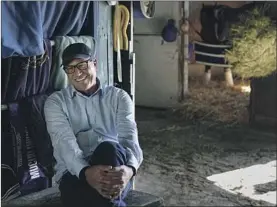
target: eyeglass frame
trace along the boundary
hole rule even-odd
[[[88,68],[88,62],[93,61],[95,63],[96,63],[96,59],[90,58],[89,59],[78,63],[76,65],[68,66],[63,66],[63,68],[66,74],[73,74],[75,72],[75,68],[76,68],[81,71],[86,71]],[[82,69],[78,68],[78,65],[82,63],[86,63],[87,65],[86,69]],[[69,73],[70,72],[67,72],[66,68],[69,67],[73,67],[73,72]]]

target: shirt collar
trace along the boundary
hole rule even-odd
[[[101,97],[103,94],[103,88],[101,83],[99,79],[97,77],[96,79],[96,83],[98,87],[98,89],[93,93],[90,95],[85,97],[90,97],[96,95],[98,93],[99,93]],[[71,89],[70,93],[72,98],[73,98],[78,94],[82,96],[84,96],[83,94],[76,90],[74,86],[71,84],[70,85],[70,89]]]

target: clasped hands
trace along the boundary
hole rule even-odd
[[[85,171],[86,179],[89,185],[95,189],[104,197],[110,199],[114,199],[118,197],[122,192],[133,175],[133,170],[129,167],[124,165],[116,167],[100,165],[94,165],[96,166],[92,166]]]

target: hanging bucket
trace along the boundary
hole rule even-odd
[[[178,30],[176,26],[175,27],[175,23],[176,23],[174,19],[169,19],[167,23],[164,27],[162,31],[162,37],[164,41],[168,42],[172,42],[176,41],[178,34]]]

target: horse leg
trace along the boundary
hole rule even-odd
[[[205,65],[204,81],[204,85],[205,83],[206,85],[210,82],[211,78],[211,66]]]
[[[232,72],[230,68],[224,68],[224,73],[226,85],[228,87],[233,87],[234,85],[233,77]]]

